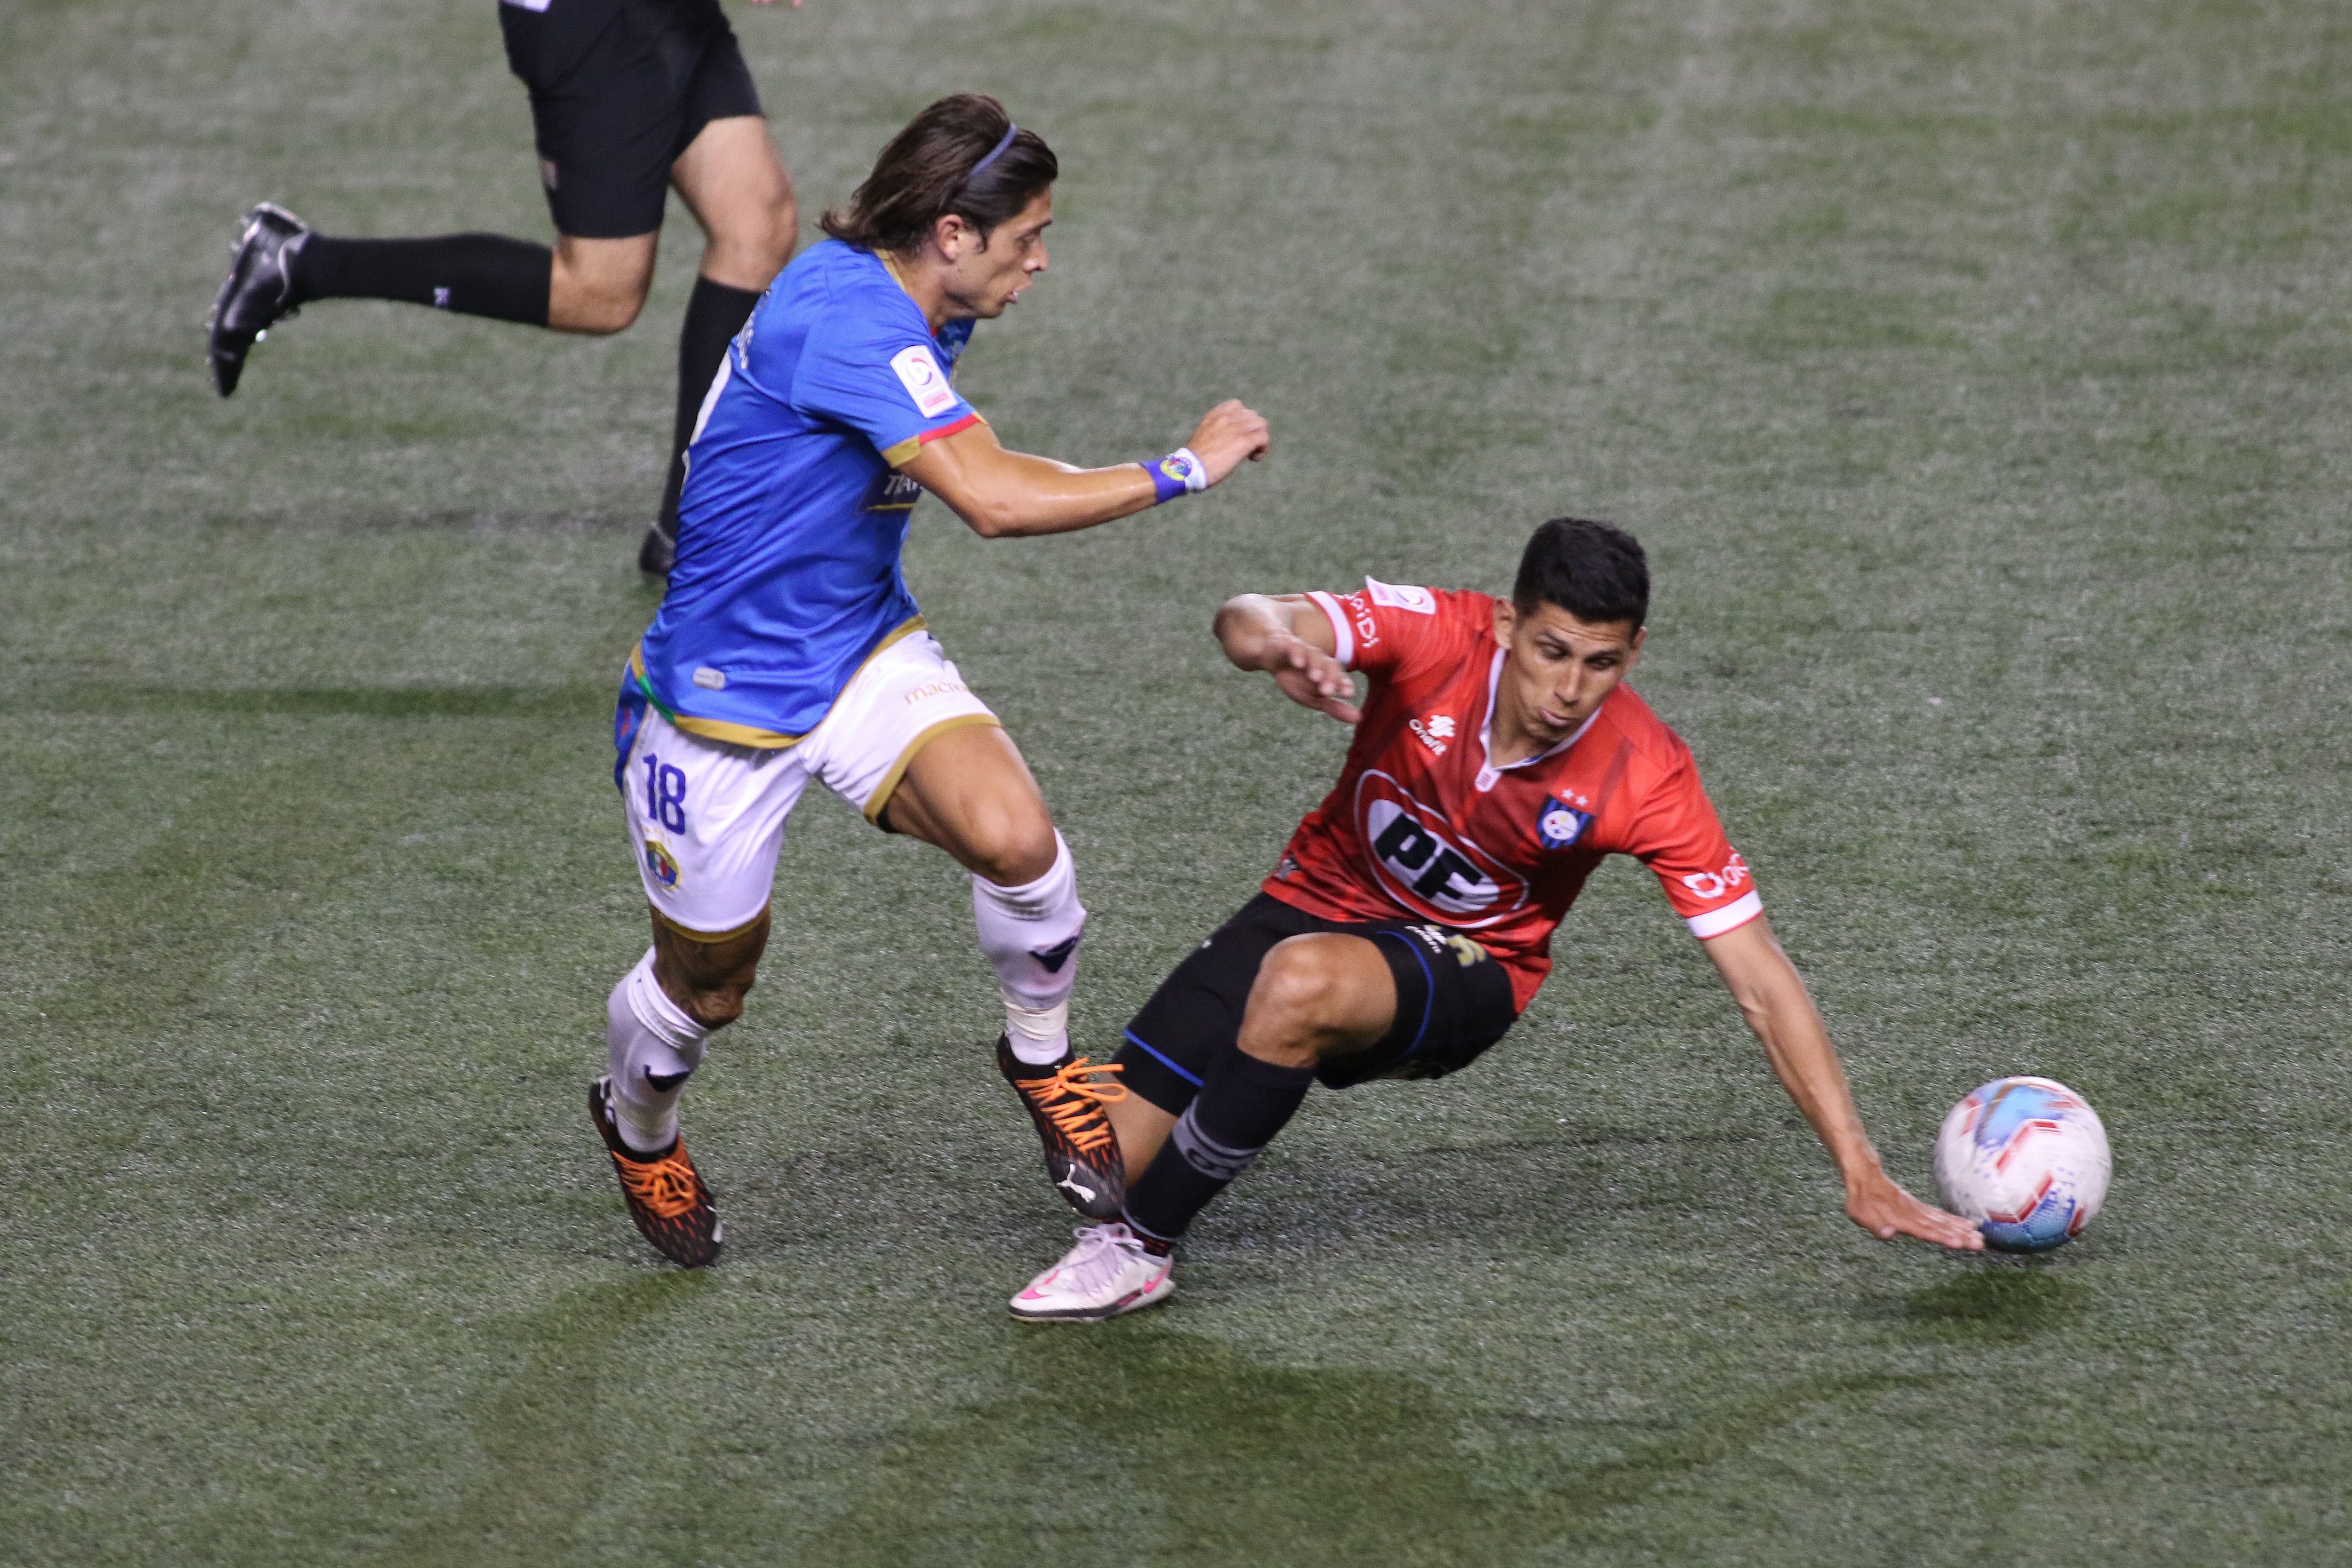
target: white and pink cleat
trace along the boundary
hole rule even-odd
[[[1112,1223],[1076,1228],[1077,1243],[1052,1268],[1038,1276],[1009,1302],[1012,1314],[1024,1320],[1092,1321],[1136,1310],[1160,1302],[1173,1292],[1172,1256],[1151,1253],[1124,1223]]]

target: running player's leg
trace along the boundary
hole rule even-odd
[[[997,973],[1007,1023],[996,1050],[999,1071],[1020,1097],[1041,1138],[1049,1180],[1073,1206],[1097,1220],[1116,1217],[1124,1195],[1124,1169],[1106,1110],[1126,1097],[1110,1069],[1071,1053],[1067,1011],[1086,911],[1077,900],[1074,863],[1017,749],[998,726],[948,731],[927,743],[914,756],[887,805],[887,826],[945,848],[971,871],[975,926],[984,955]]]
[[[678,503],[685,476],[684,455],[727,347],[791,254],[796,242],[798,210],[789,176],[775,152],[751,82],[730,33],[709,47],[689,88],[689,142],[672,166],[671,180],[706,233],[705,249],[681,331],[673,449],[660,510],[641,552],[641,567],[665,574],[674,555]]]
[[[678,1132],[678,1106],[688,1080],[702,1062],[710,1035],[740,1017],[770,931],[769,898],[785,823],[808,777],[795,753],[727,744],[677,731],[632,685],[625,690],[615,730],[621,762],[616,771],[642,885],[653,911],[654,943],[612,991],[607,1006],[608,1071],[591,1090],[591,1112],[613,1158],[633,1218],[651,1243],[681,1265],[698,1266],[715,1259],[722,1238],[716,1210]]]
[[[274,322],[317,300],[356,298],[395,300],[545,328],[599,334],[620,331],[633,321],[644,299],[687,100],[664,55],[664,40],[635,21],[613,25],[568,53],[544,12],[500,6],[510,66],[530,89],[539,165],[560,242],[556,247],[501,235],[469,233],[415,238],[348,238],[319,234],[284,209],[266,203],[247,212],[207,326],[209,360],[216,388],[225,397],[235,390],[252,346]]]
[[[1000,726],[953,729],[926,742],[911,758],[882,816],[888,827],[942,847],[971,874],[975,921],[982,950],[999,977],[1010,1049],[1023,1062],[1040,1065],[1060,1062],[1069,1055],[1067,1016],[1086,911],[1078,901],[1072,858],[1019,751]]]
[[[969,689],[936,639],[910,623],[870,655],[818,724],[793,750],[804,766],[877,825],[943,847],[971,872],[974,917],[982,951],[999,980],[1006,1023],[996,1051],[1000,1069],[1020,1094],[1041,1134],[1049,1176],[1074,1205],[1101,1218],[1116,1215],[1124,1183],[1103,1105],[1123,1095],[1111,1070],[1070,1055],[1066,1017],[1086,911],[1078,900],[1071,857],[1022,757],[984,702]]]

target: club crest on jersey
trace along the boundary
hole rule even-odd
[[[1548,851],[1565,849],[1575,843],[1592,819],[1591,812],[1577,810],[1555,796],[1547,798],[1538,819],[1538,833],[1541,848]]]
[[[648,839],[644,846],[644,861],[649,874],[662,888],[674,889],[677,886],[680,868],[667,847],[657,840]]]
[[[1483,926],[1503,918],[1526,902],[1526,882],[1447,823],[1444,815],[1423,805],[1387,773],[1369,770],[1358,781],[1355,803],[1356,826],[1381,888],[1402,907],[1454,926]]]

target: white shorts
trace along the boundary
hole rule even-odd
[[[937,735],[958,727],[1001,722],[969,689],[934,637],[918,629],[878,650],[855,675],[816,727],[789,748],[758,748],[686,733],[646,703],[616,773],[641,881],[650,903],[668,922],[688,932],[708,937],[731,934],[755,922],[768,903],[787,818],[810,779],[815,778],[876,822],[916,752]]]

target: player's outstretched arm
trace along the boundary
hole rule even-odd
[[[1352,725],[1360,719],[1350,675],[1336,658],[1337,642],[1329,619],[1304,595],[1266,595],[1252,594],[1235,596],[1220,607],[1213,627],[1229,660],[1241,669],[1270,673],[1282,691],[1296,702]]]
[[[1801,977],[1773,936],[1766,921],[1760,916],[1702,943],[1748,1023],[1766,1048],[1777,1076],[1832,1155],[1846,1185],[1848,1216],[1884,1241],[1903,1234],[1954,1249],[1980,1250],[1984,1242],[1979,1230],[1964,1219],[1921,1202],[1887,1177],[1864,1130],[1833,1045]]]
[[[1145,510],[1160,500],[1160,488],[1150,470],[1137,463],[1091,470],[1004,449],[983,422],[925,446],[902,469],[946,503],[975,531],[988,538],[1035,536],[1086,529]],[[1237,401],[1227,401],[1207,414],[1187,445],[1204,470],[1205,485],[1215,485],[1245,461],[1261,459],[1270,447],[1267,421]]]

